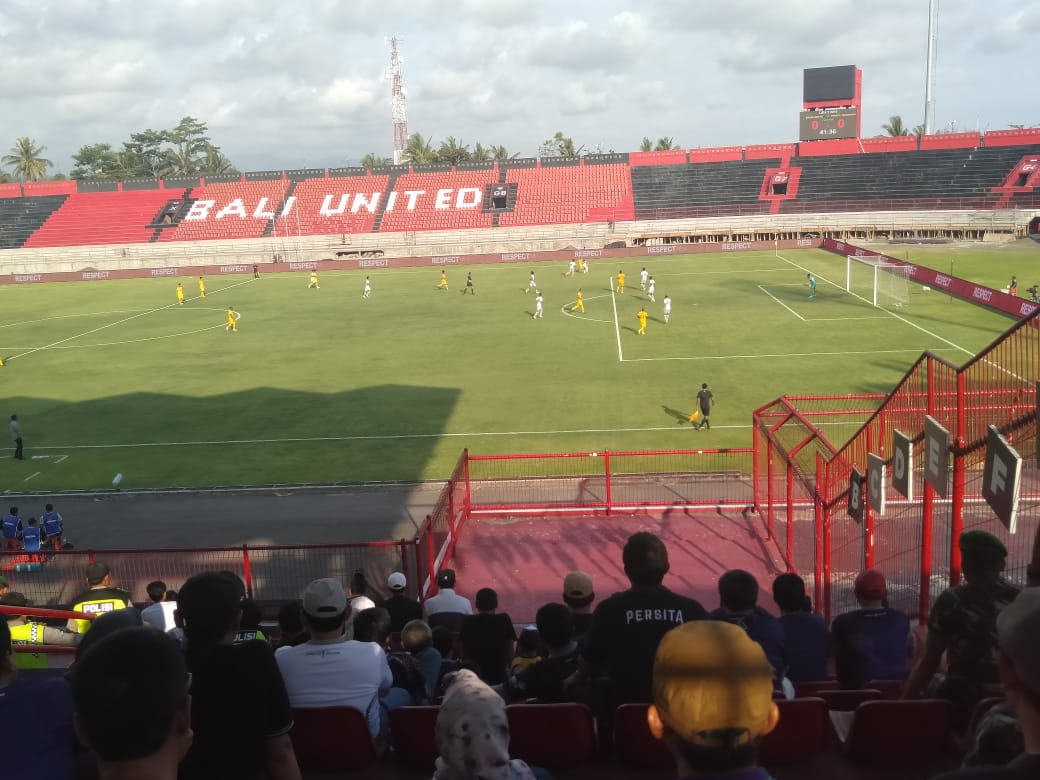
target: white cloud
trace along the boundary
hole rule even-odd
[[[44,144],[61,169],[71,169],[70,155],[83,144],[105,141],[117,146],[138,129],[172,127],[186,113],[208,122],[214,140],[238,166],[248,168],[339,165],[372,151],[388,154],[391,142],[385,34],[402,35],[411,130],[441,140],[450,134],[467,142],[500,143],[522,154],[532,154],[542,140],[561,129],[579,144],[631,150],[643,136],[671,136],[686,146],[794,141],[804,67],[854,63],[864,68],[864,132],[871,135],[895,112],[914,125],[922,116],[927,5],[903,0],[645,0],[639,4],[607,0],[316,0],[296,4],[272,0],[186,0],[162,7],[134,0],[6,0],[0,4],[0,150],[25,133]],[[1035,77],[1035,31],[1040,25],[1040,1],[988,0],[984,14],[972,3],[941,4],[936,121],[967,127],[1040,122],[1040,87]]]

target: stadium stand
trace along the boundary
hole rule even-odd
[[[499,224],[503,226],[516,226],[622,220],[632,218],[633,184],[628,165],[606,164],[531,168],[507,169],[505,182],[517,184],[517,202],[514,212],[501,214]],[[657,170],[655,167],[640,170]]]
[[[28,238],[44,224],[65,202],[68,196],[63,195],[36,197],[0,197],[0,249],[18,248],[24,245]]]
[[[342,234],[361,234],[373,232],[377,214],[385,203],[385,192],[391,178],[385,175],[352,177],[308,179],[298,183],[292,194],[296,200],[291,212],[286,216],[277,215],[272,234],[276,236]],[[378,198],[371,197],[378,192]]]
[[[248,238],[264,236],[269,233],[272,217],[267,215],[279,213],[291,182],[279,179],[271,181],[254,181],[212,184],[192,189],[187,195],[192,207],[180,221],[176,229],[164,231],[160,241]],[[213,202],[209,207],[205,208],[205,202]]]
[[[132,243],[150,242],[155,228],[149,226],[167,201],[184,197],[183,191],[157,189],[126,192],[73,193],[24,243],[24,247],[48,247]]]
[[[695,217],[715,213],[731,213],[728,207],[743,206],[742,213],[767,212],[769,205],[758,200],[766,170],[780,166],[780,158],[764,158],[751,161],[710,162],[681,166],[668,165],[637,167],[631,171],[636,219],[663,219]]]
[[[445,172],[420,172],[405,174],[397,178],[392,191],[387,196],[379,232],[483,228],[492,227],[493,215],[485,211],[487,198],[486,187],[499,179],[497,170],[458,171]]]

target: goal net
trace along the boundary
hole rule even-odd
[[[877,256],[849,256],[847,258],[846,290],[878,307],[903,307],[910,303],[910,282],[912,267],[890,263]]]

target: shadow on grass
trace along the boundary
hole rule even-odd
[[[670,407],[666,405],[662,405],[662,409],[665,414],[675,419],[677,424],[683,424],[690,422],[688,414],[679,410]]]

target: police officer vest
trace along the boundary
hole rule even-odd
[[[259,629],[244,629],[236,632],[233,642],[235,644],[240,644],[244,642],[255,640],[267,641],[267,638],[263,631]]]
[[[129,604],[122,599],[111,596],[93,599],[85,598],[72,605],[71,610],[99,617],[104,614],[127,608]],[[77,633],[84,633],[90,628],[91,620],[75,620]]]
[[[13,646],[44,645],[44,625],[29,622],[22,625],[9,625]],[[16,668],[21,669],[32,669],[47,668],[47,659],[45,654],[24,652],[16,652],[14,656]]]

